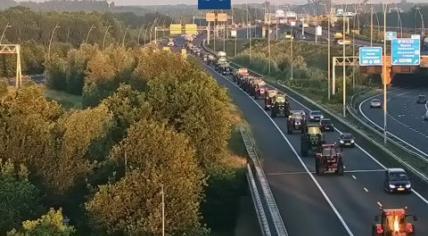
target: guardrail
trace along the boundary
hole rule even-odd
[[[361,110],[361,102],[355,103],[355,96],[361,96],[361,94],[356,94],[351,97],[351,101],[347,108],[349,112],[353,115],[353,117],[368,128],[369,128],[374,132],[382,136],[383,136],[384,129],[369,119],[363,114]],[[427,154],[408,143],[397,136],[387,131],[387,140],[395,145],[404,151],[426,163],[428,163],[428,156]],[[366,121],[370,122],[370,125],[360,119],[359,115],[362,115]],[[356,110],[355,106],[358,106],[360,109]]]
[[[274,230],[275,228],[276,235],[281,236],[288,236],[288,233],[286,229],[275,200],[272,193],[267,179],[262,168],[258,155],[254,141],[245,129],[241,127],[240,132],[245,146],[255,172],[255,175],[261,189],[262,194],[264,198],[264,202],[269,213],[272,222]]]
[[[350,129],[354,132],[365,138],[365,140],[375,146],[383,152],[404,166],[410,171],[417,176],[423,181],[428,182],[428,177],[424,174],[419,171],[414,167],[405,161],[400,157],[392,152],[388,149],[382,144],[371,139],[366,137],[367,135],[366,133],[343,119],[332,112],[327,108],[317,103],[311,99],[301,94],[287,86],[283,84],[281,84],[277,80],[276,84],[268,83],[272,86],[276,87],[280,86],[295,97],[299,98],[304,101],[319,109],[341,123],[343,125]],[[356,120],[363,124],[367,128],[376,132],[373,127],[368,126],[364,121],[357,117]],[[229,64],[236,68],[245,67],[236,63],[232,62]],[[264,76],[250,69],[247,70],[251,73],[257,76],[263,77]],[[202,46],[205,50],[215,55],[215,53],[210,49],[206,47],[203,42]],[[351,112],[348,104],[347,109],[353,118],[355,114],[352,110]],[[391,142],[394,141],[390,139]]]

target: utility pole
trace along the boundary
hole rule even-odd
[[[291,33],[291,46],[290,44],[291,48],[291,66],[290,71],[291,77],[290,75],[290,80],[293,80],[294,78],[294,64],[293,49],[293,41],[294,39],[293,28],[292,26]]]
[[[370,33],[370,45],[372,48],[373,44],[373,5],[371,0],[370,5],[370,12],[371,10],[370,19],[371,24]]]
[[[51,46],[53,39],[55,33],[58,28],[60,28],[60,27],[57,23],[52,31],[51,36],[49,43],[48,50],[48,61],[50,61],[51,47]]]

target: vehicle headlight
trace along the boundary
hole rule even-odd
[[[406,188],[410,188],[411,186],[410,182],[409,184],[406,184],[405,186]]]
[[[338,141],[342,144],[344,144],[344,141],[342,140]]]
[[[311,114],[310,119],[314,119],[314,115],[313,117]]]
[[[324,117],[325,116],[321,115],[320,118],[323,119]]]
[[[389,184],[389,188],[393,188],[392,189],[396,187],[394,184]]]
[[[354,143],[354,140],[352,138],[351,143]]]

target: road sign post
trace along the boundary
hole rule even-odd
[[[381,66],[383,65],[382,54],[383,52],[382,47],[360,47],[359,50],[359,62],[360,66]]]
[[[398,39],[393,39],[391,45],[391,53],[392,65],[395,66],[416,66],[420,65],[420,40],[415,38],[402,38]]]

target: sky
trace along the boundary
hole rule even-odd
[[[116,5],[164,5],[183,4],[187,4],[196,5],[198,0],[113,0]],[[274,4],[284,4],[288,3],[295,4],[303,4],[307,2],[307,0],[269,0]],[[248,3],[261,3],[265,0],[231,0],[233,4],[239,4],[244,3],[248,1]],[[425,2],[425,4],[428,0],[408,0],[408,2],[421,2],[419,3]],[[363,0],[346,0],[346,1],[347,3],[354,2],[360,2]],[[332,0],[334,2],[340,3],[345,1],[345,0]],[[37,2],[42,2],[47,0],[31,0]],[[373,0],[373,2],[382,2],[382,0]],[[399,2],[399,0],[389,0],[392,2]],[[27,0],[15,0],[18,1],[29,1]]]

